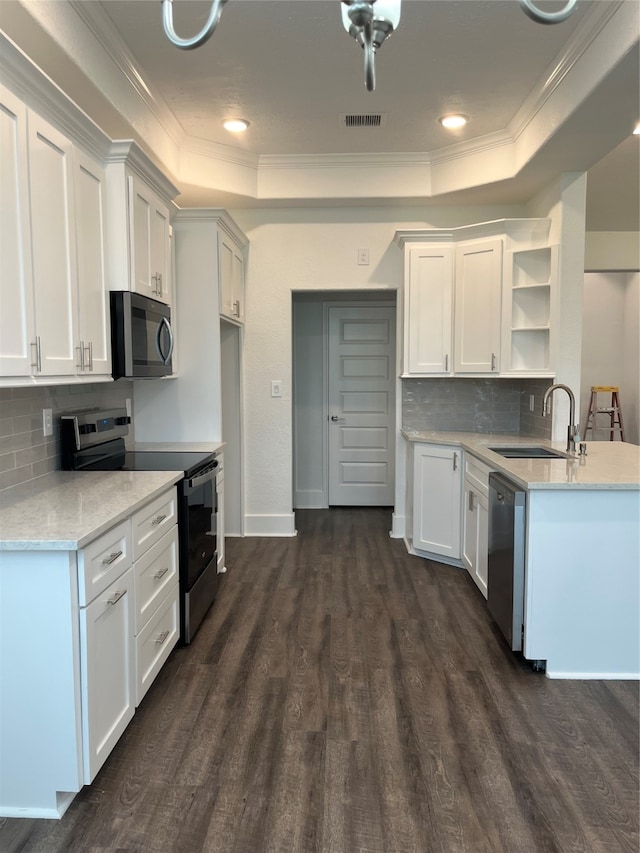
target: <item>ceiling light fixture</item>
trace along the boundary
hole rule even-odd
[[[466,125],[469,120],[468,116],[461,114],[447,114],[439,118],[438,121],[442,126],[448,129],[457,129]]]
[[[635,127],[632,133],[634,134],[632,135],[640,135],[640,121]]]
[[[240,133],[246,131],[250,125],[250,122],[244,119],[228,119],[223,122],[223,127],[228,131],[234,133]]]
[[[368,91],[375,90],[375,54],[385,39],[397,28],[400,18],[401,0],[341,0],[343,26],[347,31],[364,49],[365,71],[365,83]],[[197,48],[208,40],[215,30],[220,19],[223,7],[228,0],[213,0],[208,19],[201,31],[193,38],[182,38],[176,34],[173,23],[173,0],[161,0],[163,28],[167,37],[176,47],[187,50]],[[576,8],[577,0],[568,0],[563,8],[555,12],[544,12],[537,8],[532,0],[519,0],[519,4],[527,15],[538,23],[551,24],[558,23],[568,18]]]

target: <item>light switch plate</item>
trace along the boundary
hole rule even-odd
[[[282,397],[282,384],[281,380],[271,380],[271,397]]]

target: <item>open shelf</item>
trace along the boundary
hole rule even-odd
[[[550,371],[550,331],[548,327],[541,328],[513,329],[511,336],[511,370],[516,371]]]
[[[551,279],[552,258],[551,247],[541,248],[514,252],[513,259],[513,274],[512,285],[514,289],[540,285],[549,284]]]

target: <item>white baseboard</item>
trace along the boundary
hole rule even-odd
[[[390,537],[393,538],[404,539],[405,537],[406,519],[404,515],[398,515],[394,513],[392,515],[392,528],[390,532]]]
[[[295,526],[295,517],[293,513],[288,514],[274,515],[259,514],[261,515],[245,515],[245,536],[286,537],[292,537],[298,535]]]
[[[572,672],[550,671],[546,669],[546,677],[552,679],[581,680],[625,680],[636,681],[640,680],[640,673],[602,672]]]

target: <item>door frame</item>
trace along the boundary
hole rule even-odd
[[[348,308],[380,307],[393,308],[396,313],[395,316],[396,334],[398,314],[397,300],[383,299],[351,299],[347,300],[323,300],[322,307],[322,362],[323,384],[322,404],[323,440],[323,500],[325,508],[329,508],[329,470],[330,466],[329,449],[329,309],[333,307]],[[391,435],[396,436],[398,430],[397,413],[397,399],[396,402]],[[396,340],[393,369],[397,377],[398,340]],[[400,380],[396,380],[396,397],[401,391]],[[394,493],[395,495],[396,472],[397,466],[394,466]]]

